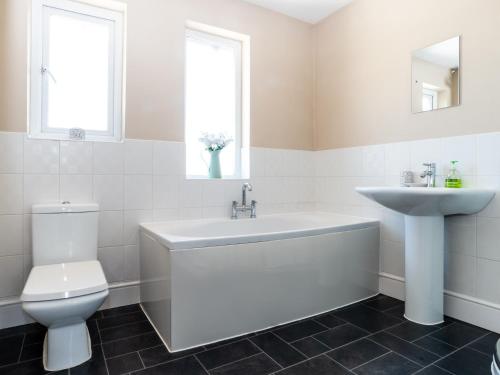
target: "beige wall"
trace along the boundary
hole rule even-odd
[[[315,126],[315,148],[323,149],[494,131],[500,130],[500,25],[500,0],[355,0],[353,4],[332,15],[315,28],[316,55]],[[442,110],[430,113],[411,114],[411,51],[457,35],[462,35],[462,103],[460,107]]]
[[[182,141],[184,136],[183,119],[184,97],[184,21],[189,19],[250,35],[252,39],[251,104],[251,137],[253,146],[280,148],[311,149],[313,145],[312,81],[312,26],[240,1],[228,0],[125,0],[128,4],[127,107],[127,123],[126,136],[132,138]],[[0,0],[0,130],[11,131],[24,131],[26,127],[26,39],[28,0]]]

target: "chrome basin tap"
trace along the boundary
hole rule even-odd
[[[428,187],[436,187],[436,163],[424,163],[423,166],[427,167],[427,169],[421,173],[420,177],[422,178],[426,177],[427,188]]]
[[[244,183],[242,189],[242,204],[239,206],[237,201],[232,201],[232,214],[231,219],[238,219],[238,213],[240,212],[244,213],[250,210],[250,218],[256,218],[256,208],[257,202],[254,200],[252,200],[250,206],[247,206],[247,191],[250,192],[254,189],[250,183]]]

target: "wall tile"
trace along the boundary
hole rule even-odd
[[[174,208],[178,208],[180,205],[180,192],[181,178],[176,176],[160,175],[154,175],[153,178],[153,206],[155,209]]]
[[[477,258],[456,253],[450,252],[445,252],[445,289],[455,292],[471,296],[474,296],[476,291],[476,266]]]
[[[24,143],[24,173],[35,174],[59,174],[59,142],[48,140],[34,140],[25,138]]]
[[[500,248],[498,245],[500,242],[500,218],[477,217],[477,255],[482,258],[500,261]]]
[[[68,201],[74,203],[87,203],[93,201],[93,175],[60,175],[60,201]]]
[[[19,295],[22,290],[24,284],[23,281],[23,256],[21,255],[19,256],[14,256],[0,257],[0,298]]]
[[[402,171],[407,170],[411,170],[410,161],[410,149],[408,143],[394,143],[385,145],[385,172],[386,176],[398,176],[398,185],[399,183],[399,177]]]
[[[420,182],[419,174],[427,168],[423,166],[423,163],[434,162],[436,163],[438,174],[442,174],[443,166],[443,158],[442,141],[439,139],[432,139],[428,140],[409,142],[410,152],[411,170],[415,172],[415,181]]]
[[[400,277],[404,277],[404,247],[403,243],[384,240],[381,241],[380,258],[380,267],[381,271],[386,273],[395,275]]]
[[[173,142],[155,141],[153,144],[153,173],[157,175],[185,176],[185,148],[183,143]]]
[[[138,244],[139,224],[153,221],[153,210],[127,210],[123,212],[123,245],[134,245]]]
[[[123,211],[101,211],[99,214],[99,234],[98,243],[99,247],[106,247],[121,246],[123,243]]]
[[[124,208],[129,210],[142,209],[153,209],[153,190],[152,175],[126,175],[124,178]]]
[[[129,246],[124,246],[124,268],[123,279],[126,281],[135,281],[140,279],[140,256],[139,249],[137,245],[133,245]]]
[[[477,175],[491,175],[500,176],[500,133],[489,133],[487,134],[483,134],[477,135]]]
[[[124,280],[125,259],[123,247],[119,246],[118,247],[114,247],[98,248],[98,259],[101,263],[108,283],[119,282]]]
[[[372,146],[363,147],[363,176],[385,176],[385,158],[386,158],[384,145],[376,145]]]
[[[123,209],[124,193],[124,182],[123,175],[94,175],[93,180],[93,195],[94,199],[99,205],[101,210],[118,210]]]
[[[23,134],[17,133],[0,132],[0,173],[23,173],[23,145],[24,139]]]
[[[500,288],[498,287],[500,284],[500,262],[492,261],[478,258],[477,263],[477,298],[482,299],[495,303],[500,303]]]
[[[461,216],[455,216],[447,217],[445,221],[445,239],[447,250],[453,252],[465,255],[473,256],[477,256],[476,245],[476,216]]]
[[[24,177],[24,212],[29,213],[33,204],[58,203],[59,201],[59,175],[32,175],[26,174]]]
[[[152,174],[153,168],[153,141],[135,140],[126,140],[124,144],[124,166],[126,174]]]
[[[476,174],[476,136],[466,136],[446,138],[442,139],[442,161],[443,163],[442,168],[439,173],[445,176],[449,173],[450,167],[450,161],[454,160],[458,161],[458,169],[462,175],[473,176]]]
[[[120,143],[95,142],[93,145],[93,172],[96,174],[122,174],[124,171],[124,145]]]
[[[203,184],[203,180],[183,180],[180,184],[180,202],[182,208],[202,207]]]
[[[0,174],[0,214],[17,214],[22,213],[23,209],[23,175],[19,174]]]
[[[222,206],[226,205],[230,205],[231,202],[225,201],[224,186],[224,181],[205,181],[203,184],[202,201],[202,205],[205,207]]]
[[[2,256],[22,254],[23,252],[23,215],[0,215],[0,257]]]
[[[93,144],[90,142],[82,142],[64,141],[60,143],[60,174],[92,174],[93,168]]]

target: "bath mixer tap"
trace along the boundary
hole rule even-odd
[[[256,218],[256,208],[257,202],[254,200],[252,200],[250,206],[247,206],[247,191],[250,192],[254,189],[250,183],[245,183],[242,188],[242,204],[239,206],[237,201],[232,201],[232,214],[231,219],[238,219],[238,213],[240,212],[244,213],[250,210],[250,218]]]
[[[427,188],[428,187],[436,187],[436,163],[424,163],[423,166],[427,167],[427,169],[421,173],[420,177],[422,178],[426,177]]]

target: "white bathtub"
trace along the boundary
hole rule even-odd
[[[140,240],[141,266],[141,303],[147,315],[171,351],[178,351],[268,328],[318,314],[371,296],[378,293],[379,247],[379,233],[378,220],[323,213],[299,213],[261,216],[257,219],[243,219],[235,221],[227,219],[184,221],[142,224]]]

